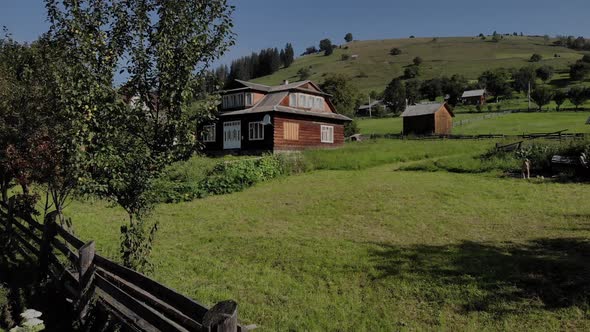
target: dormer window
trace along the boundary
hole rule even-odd
[[[323,104],[324,100],[323,97],[320,97],[302,93],[292,93],[289,97],[289,106],[292,107],[300,108],[304,109],[323,110]]]
[[[223,95],[222,108],[224,109],[239,108],[237,107],[252,106],[253,104],[253,97],[252,93],[237,93],[233,94]]]

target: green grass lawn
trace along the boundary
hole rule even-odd
[[[587,258],[590,253],[590,209],[587,185],[501,179],[491,174],[463,174],[397,171],[400,167],[420,160],[447,155],[475,155],[488,147],[481,142],[463,142],[464,148],[452,141],[423,142],[379,141],[350,144],[338,151],[309,152],[314,164],[324,169],[259,184],[243,192],[170,205],[158,205],[152,217],[160,222],[153,257],[155,279],[209,305],[230,298],[238,301],[241,320],[261,326],[260,331],[291,330],[295,331],[502,330],[589,330],[590,324],[588,313],[590,265]],[[125,218],[124,214],[102,202],[72,202],[66,213],[73,218],[76,232],[84,238],[96,240],[100,251],[108,256],[118,257],[119,226]],[[388,151],[397,158],[373,160],[369,157],[377,150]],[[339,168],[334,159],[339,159],[348,166]],[[348,160],[368,160],[357,165]]]
[[[590,114],[589,112],[542,112],[540,113],[516,113],[499,116],[494,118],[475,121],[460,126],[456,125],[453,129],[453,134],[463,134],[467,135],[486,134],[500,134],[513,135],[525,133],[542,132],[551,132],[566,129],[572,133],[590,133],[590,125],[584,125]],[[403,129],[403,120],[399,118],[359,119],[358,124],[362,134],[399,134]],[[487,112],[480,113],[457,113],[453,123],[457,124],[459,120],[482,118]]]
[[[588,112],[548,112],[546,113],[515,113],[495,118],[477,121],[464,125],[453,128],[453,134],[502,134],[511,135],[527,133],[550,132],[567,129],[572,133],[590,133],[590,126],[585,124],[586,121],[590,115]]]
[[[342,73],[354,78],[354,83],[363,91],[368,92],[372,90],[382,91],[393,78],[401,76],[406,66],[412,64],[413,57],[420,56],[424,61],[420,68],[420,79],[427,79],[444,75],[462,74],[469,79],[476,79],[485,70],[503,67],[508,68],[513,67],[518,68],[530,65],[529,59],[534,52],[543,55],[543,60],[533,65],[538,66],[546,64],[555,67],[558,72],[552,84],[558,88],[570,83],[561,77],[569,64],[574,62],[582,57],[582,53],[567,48],[545,45],[542,37],[523,37],[509,36],[497,43],[483,41],[475,37],[456,37],[440,38],[435,42],[430,38],[398,39],[357,41],[343,45],[349,49],[336,49],[333,55],[327,57],[320,54],[300,57],[288,68],[279,70],[272,75],[253,80],[265,84],[279,84],[286,79],[294,81],[298,79],[297,73],[300,68],[311,67],[311,79],[320,83],[326,73]],[[392,57],[388,52],[395,47],[401,48],[403,54]],[[341,59],[343,54],[358,55],[358,59],[345,61]],[[562,57],[555,58],[556,53]]]
[[[361,134],[369,135],[372,134],[400,134],[403,130],[403,119],[399,117],[393,117],[391,118],[375,118],[371,119],[363,118],[358,120],[357,119]],[[454,120],[455,122],[466,119],[478,118],[483,116],[483,114],[475,113],[456,113]]]

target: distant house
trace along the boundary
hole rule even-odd
[[[473,90],[465,91],[462,96],[461,99],[463,104],[474,105],[481,105],[485,104],[486,95],[487,95],[485,89],[482,89],[478,90]]]
[[[425,104],[419,104],[408,106],[401,116],[403,119],[403,131],[404,135],[433,135],[450,135],[452,130],[453,123],[452,118],[454,115],[447,105],[446,103],[427,103]]]
[[[209,153],[238,153],[257,154],[267,152],[275,152],[313,148],[333,148],[344,144],[344,125],[352,119],[338,113],[330,100],[330,95],[326,94],[314,83],[310,81],[291,83],[287,81],[283,85],[271,86],[236,80],[229,89],[221,92],[222,100],[217,121],[202,127],[202,141]]]
[[[371,113],[374,113],[378,107],[384,107],[384,104],[382,100],[375,100],[368,104],[362,105],[357,109],[356,114],[357,116],[362,117],[367,117],[371,115]]]

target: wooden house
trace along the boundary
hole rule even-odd
[[[330,95],[326,94],[314,83],[310,81],[291,83],[287,81],[283,85],[271,86],[236,80],[229,89],[221,92],[222,98],[218,116],[218,120],[203,127],[201,136],[207,152],[218,153],[258,154],[268,152],[276,152],[298,150],[309,148],[335,148],[344,145],[344,125],[352,119],[338,113],[330,100]]]
[[[419,104],[408,106],[401,116],[403,119],[403,131],[404,135],[450,135],[452,130],[453,120],[454,115],[447,105],[446,103],[428,103],[426,104]]]
[[[486,90],[484,89],[480,89],[478,90],[472,90],[466,91],[462,94],[461,99],[462,103],[468,105],[484,105],[486,101]]]

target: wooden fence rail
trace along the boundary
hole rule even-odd
[[[0,231],[5,232],[9,241],[17,241],[16,249],[26,258],[39,264],[39,281],[49,275],[57,280],[74,304],[79,324],[85,324],[91,301],[95,299],[95,303],[108,312],[129,329],[135,331],[192,331],[223,332],[248,331],[253,327],[238,325],[237,304],[233,301],[222,301],[210,309],[205,306],[137,272],[96,254],[94,241],[84,242],[60,225],[55,212],[50,213],[46,216],[44,224],[40,224],[30,216],[15,215],[13,197],[8,205],[0,202]]]

